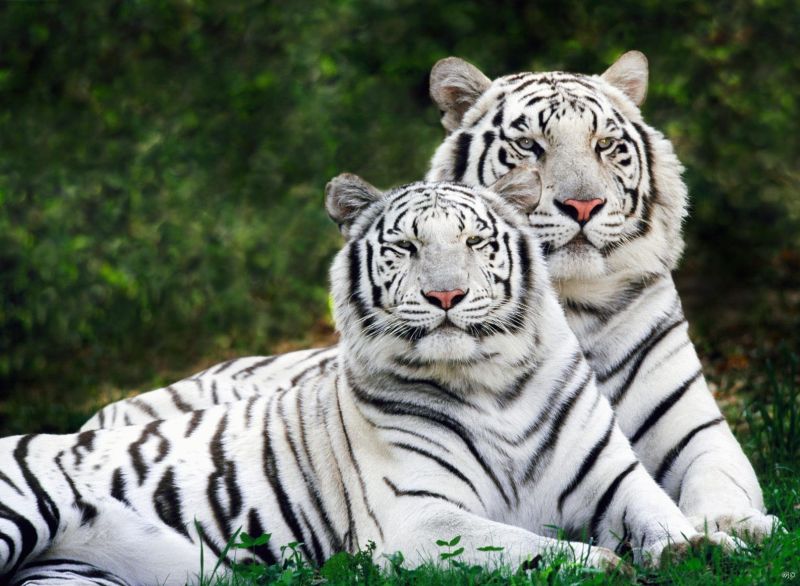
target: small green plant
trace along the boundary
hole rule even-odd
[[[441,560],[451,560],[463,554],[465,548],[459,547],[454,550],[453,547],[457,546],[461,539],[460,535],[448,540],[437,540],[436,543],[439,547],[446,547],[447,551],[440,552],[439,556]]]

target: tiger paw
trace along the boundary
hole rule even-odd
[[[766,515],[755,509],[738,512],[690,516],[689,520],[697,531],[710,533],[719,531],[751,541],[759,543],[774,532],[782,532],[786,531],[778,518],[772,515]]]
[[[708,535],[699,533],[686,538],[675,539],[669,538],[656,542],[646,548],[643,552],[644,564],[651,567],[664,567],[678,563],[690,557],[698,555],[707,555],[716,548],[724,552],[732,552],[742,547],[743,543],[738,539],[721,531],[717,531]]]

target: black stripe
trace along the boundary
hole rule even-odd
[[[95,435],[95,431],[90,430],[78,434],[78,440],[72,448],[71,451],[75,459],[75,465],[79,466],[81,463],[85,453],[91,453],[93,450],[93,443]]]
[[[694,437],[698,433],[706,429],[714,426],[724,421],[724,417],[721,416],[696,427],[686,434],[665,456],[654,477],[657,483],[661,484],[667,472],[669,471],[675,460]]]
[[[13,452],[13,456],[17,463],[28,487],[33,492],[37,502],[37,506],[40,513],[48,526],[50,534],[49,538],[52,539],[58,528],[60,521],[60,513],[55,503],[50,496],[44,489],[39,481],[29,468],[26,461],[28,453],[28,446],[35,436],[32,435],[22,436]]]
[[[97,517],[98,512],[95,506],[85,501],[76,486],[74,482],[62,465],[63,451],[60,451],[55,459],[55,462],[66,481],[73,495],[74,503],[74,507],[81,512],[81,525],[87,525]]]
[[[334,551],[340,551],[344,548],[334,528],[329,515],[325,507],[318,487],[320,483],[318,477],[314,472],[310,454],[307,447],[302,409],[302,394],[297,392],[297,406],[300,432],[301,445],[313,470],[309,473],[301,460],[297,445],[289,430],[288,422],[283,402],[284,395],[278,398],[278,413],[285,426],[284,437],[289,446],[298,468],[305,482],[305,486],[311,499],[311,503],[322,522],[323,528]],[[312,543],[317,542],[315,533],[309,523],[309,530],[312,536]],[[324,560],[324,555],[320,549],[317,553],[320,563]]]
[[[622,385],[615,390],[614,394],[610,398],[611,405],[616,407],[622,400],[633,383],[641,368],[644,362],[651,352],[669,333],[682,324],[686,323],[685,319],[681,317],[681,319],[675,322],[657,336],[651,340],[638,356],[634,364],[628,373]]]
[[[179,411],[183,412],[187,412],[192,411],[192,407],[183,401],[179,394],[174,387],[170,385],[166,387],[167,392],[168,392],[173,403]]]
[[[548,462],[545,458],[550,456],[572,409],[582,395],[587,386],[592,379],[593,375],[590,371],[579,385],[578,389],[559,405],[556,411],[556,416],[551,421],[546,438],[542,445],[538,448],[530,459],[524,477],[524,482],[529,482],[534,479],[538,471],[542,469]]]
[[[613,415],[609,425],[603,436],[594,446],[584,459],[576,474],[560,495],[558,501],[558,512],[561,514],[564,502],[568,497],[586,477],[596,463],[600,454],[609,443],[611,434],[616,423],[616,419]]]
[[[129,404],[130,404],[142,411],[150,417],[155,420],[162,419],[154,409],[148,404],[141,399],[136,397],[129,399]]]
[[[250,366],[238,371],[232,375],[232,378],[238,379],[243,378],[247,378],[253,375],[256,370],[263,367],[267,366],[276,360],[280,355],[270,356],[262,359],[256,362]]]
[[[182,516],[182,507],[180,494],[175,481],[174,468],[169,466],[159,482],[153,496],[153,503],[154,509],[159,518],[167,525],[188,538],[189,536],[187,529]]]
[[[516,379],[500,394],[496,398],[496,402],[500,408],[504,408],[521,396],[523,390],[534,375],[538,370],[538,364],[533,363],[521,376]]]
[[[478,166],[477,170],[478,174],[478,181],[480,185],[486,185],[484,178],[484,166],[491,146],[495,139],[495,133],[491,131],[486,131],[483,135],[483,149],[479,158]]]
[[[214,541],[209,537],[205,528],[201,522],[195,519],[195,527],[202,542],[209,547],[217,559],[229,569],[231,566],[231,562],[227,557],[223,557],[223,549]]]
[[[352,510],[350,493],[346,482],[344,482],[341,465],[333,447],[335,445],[331,433],[329,420],[330,410],[321,408],[320,398],[319,398],[321,386],[317,386],[317,405],[322,418],[322,425],[324,429],[328,444],[331,448],[331,456],[336,474],[336,482],[342,488],[344,495],[344,501],[348,524],[348,529],[342,541],[346,543],[347,551],[352,551],[353,547],[358,545],[357,532]]]
[[[212,380],[211,390],[212,400],[212,404],[215,405],[219,404],[219,398],[217,392],[218,387],[217,380]]]
[[[126,484],[123,475],[122,469],[118,467],[114,471],[112,475],[111,496],[117,500],[126,504],[126,505],[130,505],[125,493]]]
[[[372,245],[369,241],[365,242],[367,256],[366,260],[367,268],[367,275],[370,283],[371,289],[372,303],[373,307],[381,307],[381,290],[375,281],[374,274],[372,270],[374,258],[374,249]]]
[[[394,492],[395,496],[405,496],[414,497],[433,498],[445,501],[454,505],[460,509],[466,510],[466,508],[463,504],[448,497],[440,493],[423,490],[406,490],[400,489],[395,485],[385,476],[382,478],[389,488]]]
[[[293,511],[291,502],[281,483],[277,459],[269,433],[270,411],[275,397],[272,396],[265,412],[265,421],[263,434],[264,450],[263,471],[272,489],[279,506],[280,511],[285,523],[290,529],[296,540],[301,542],[305,541],[299,522]],[[311,558],[311,553],[303,542],[300,547],[306,557]]]
[[[14,524],[19,532],[22,540],[19,555],[15,564],[6,575],[13,575],[17,569],[21,565],[34,549],[38,540],[38,533],[33,523],[26,518],[12,510],[0,501],[0,518],[4,518]],[[14,556],[15,548],[11,546],[9,554],[9,560],[6,560],[6,565]]]
[[[8,553],[7,562],[15,558],[16,549],[16,545],[14,540],[9,536],[4,533],[0,532],[0,539],[6,546]],[[0,510],[0,518],[5,519],[5,518]]]
[[[369,502],[367,494],[366,485],[359,465],[354,454],[351,441],[345,424],[339,397],[338,381],[338,377],[335,379],[337,407],[341,429],[343,433],[346,443],[350,460],[356,472],[361,487],[363,503],[367,511],[374,523],[382,539],[384,539],[384,532]]]
[[[197,410],[193,412],[193,413],[186,430],[184,437],[188,438],[198,427],[205,413],[205,410]]]
[[[225,455],[224,444],[224,438],[228,419],[227,412],[221,419],[209,446],[209,450],[212,462],[215,470],[209,475],[207,485],[207,496],[215,519],[222,535],[232,535],[231,520],[240,514],[242,507],[242,497],[236,479],[236,467],[235,462],[228,460]],[[227,512],[219,496],[223,487],[227,496],[228,504]]]
[[[460,471],[451,464],[428,451],[418,447],[403,443],[395,442],[391,442],[391,445],[420,455],[434,461],[454,475],[469,486],[469,487],[478,499],[485,510],[485,505],[473,483]]]
[[[0,469],[0,481],[2,481],[9,485],[13,489],[20,495],[24,497],[23,493],[9,477],[4,473]]]
[[[257,511],[251,508],[248,514],[248,534],[254,539],[266,534]],[[278,558],[272,551],[270,547],[270,540],[267,543],[253,547],[253,552],[264,562],[268,565],[274,565],[278,563]]]
[[[463,131],[458,137],[456,141],[455,159],[453,169],[453,175],[452,179],[457,182],[462,181],[467,168],[469,158],[469,154],[472,138],[472,134]]]
[[[578,372],[578,364],[583,360],[583,356],[579,350],[572,355],[572,358],[565,368],[561,370],[560,374],[553,388],[548,391],[548,400],[555,396],[554,400],[560,398],[561,391],[569,385]],[[507,441],[510,445],[519,446],[540,430],[552,414],[552,404],[548,403],[522,433],[517,441]],[[562,377],[566,372],[567,378],[562,380]]]
[[[679,319],[665,326],[663,320],[656,322],[641,338],[636,344],[626,352],[624,356],[611,366],[597,373],[597,379],[600,384],[604,383],[617,374],[635,357],[645,350],[650,350],[662,339],[670,332],[682,323],[684,319]]]
[[[598,536],[598,531],[599,525],[603,518],[618,489],[619,486],[626,476],[632,472],[639,462],[635,461],[617,476],[600,498],[596,507],[590,523],[590,534],[597,542]]]
[[[220,364],[217,369],[212,373],[214,374],[218,374],[224,371],[225,370],[238,360],[239,359],[231,359]]]
[[[158,449],[154,462],[160,462],[165,457],[169,450],[169,444],[165,438],[160,434],[159,427],[162,421],[154,421],[147,424],[142,430],[140,437],[128,447],[128,451],[131,458],[131,463],[138,478],[139,486],[142,486],[149,472],[149,467],[145,462],[141,448],[148,440],[151,435],[160,438]]]
[[[8,586],[24,586],[40,580],[48,584],[66,584],[73,583],[76,578],[82,578],[90,581],[98,586],[129,586],[128,582],[106,571],[84,562],[72,561],[70,567],[51,567],[50,560],[45,560],[41,566],[28,565],[15,577],[16,581]],[[27,570],[37,569],[32,573]]]
[[[695,382],[702,376],[702,371],[698,370],[695,374],[690,377],[685,381],[674,391],[660,402],[647,418],[630,438],[632,444],[636,443],[650,428],[654,426],[667,411],[681,399],[694,382]]]
[[[374,325],[374,317],[371,315],[360,294],[361,288],[361,261],[359,251],[359,241],[351,241],[349,246],[348,257],[348,272],[351,294],[349,300],[354,305],[361,324],[367,334],[373,331]]]

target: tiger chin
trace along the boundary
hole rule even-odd
[[[402,551],[413,566],[437,559],[437,540],[460,536],[464,563],[517,565],[558,552],[595,567],[612,568],[621,563],[614,551],[632,547],[635,562],[655,563],[705,540],[729,550],[737,545],[725,532],[701,536],[641,466],[619,427],[609,403],[598,393],[593,375],[551,289],[539,245],[526,217],[539,194],[520,190],[517,173],[488,190],[449,183],[415,183],[383,193],[353,175],[338,176],[327,187],[326,209],[348,239],[330,269],[335,318],[342,340],[337,361],[325,370],[274,383],[250,399],[147,424],[64,436],[32,435],[0,439],[0,579],[23,582],[47,576],[52,584],[82,578],[89,582],[182,584],[198,570],[200,547],[225,556],[224,546],[240,528],[254,537],[269,532],[272,539],[241,556],[273,564],[281,558],[280,545],[297,541],[300,554],[319,564],[337,551],[353,551],[373,540],[378,554]],[[590,535],[593,544],[556,539],[554,526],[573,536]],[[481,550],[490,545],[503,548],[495,558]],[[448,339],[456,348],[450,356],[441,349]]]

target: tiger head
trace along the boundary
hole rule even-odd
[[[448,382],[451,388],[472,388],[476,380],[518,371],[507,367],[524,365],[535,353],[537,319],[550,298],[558,311],[556,297],[543,294],[549,287],[546,269],[527,217],[539,197],[534,175],[521,170],[507,176],[493,187],[501,196],[482,188],[471,188],[452,183],[413,183],[382,193],[356,176],[344,174],[329,182],[326,192],[326,209],[348,240],[334,261],[331,277],[335,319],[348,354],[359,355],[359,362],[394,372]]]
[[[492,81],[472,65],[455,57],[439,61],[431,72],[431,94],[443,113],[442,123],[450,134],[434,155],[428,179],[457,181],[473,185],[488,185],[520,165],[531,165],[540,173],[541,187],[540,202],[530,218],[545,253],[550,274],[561,291],[598,287],[605,277],[609,283],[639,279],[645,274],[672,270],[682,253],[681,223],[686,214],[686,188],[681,179],[682,168],[669,141],[643,121],[639,108],[647,92],[648,65],[643,53],[629,51],[599,77],[558,72],[512,74]]]

